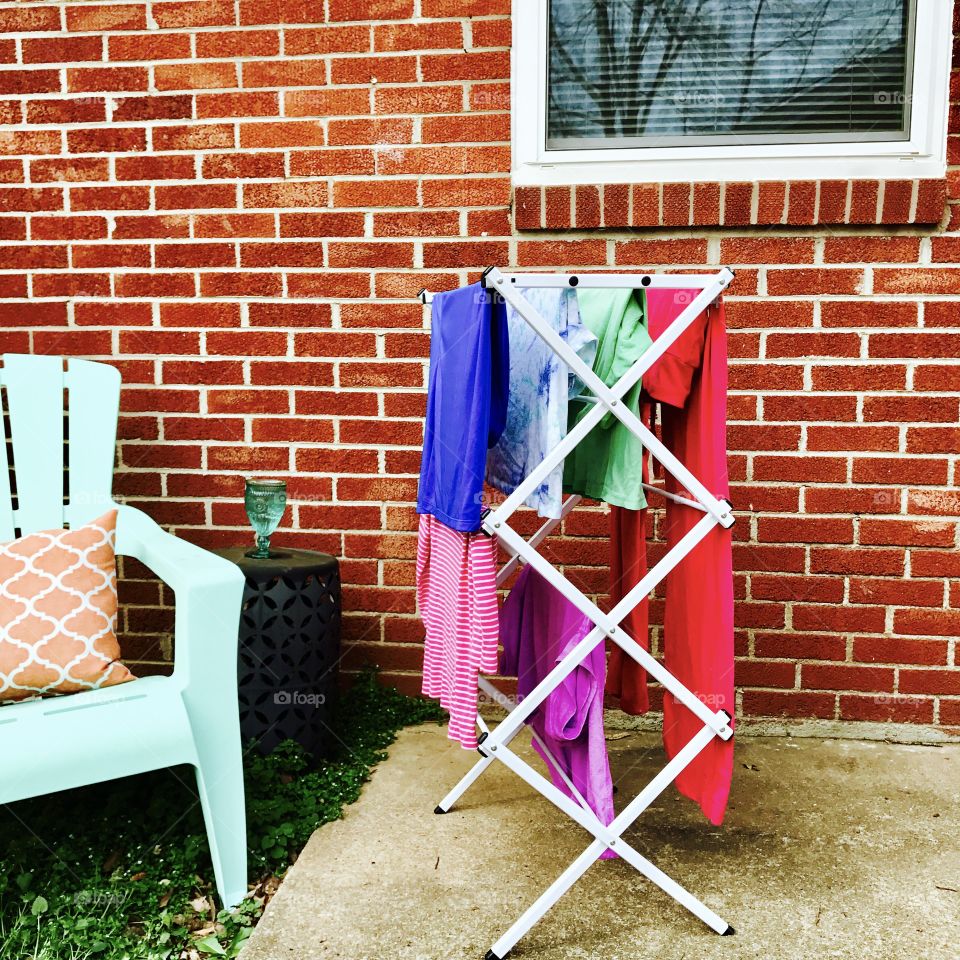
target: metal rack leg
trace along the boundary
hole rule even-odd
[[[435,814],[446,814],[457,801],[481,775],[493,761],[494,756],[485,756],[479,759],[471,769],[440,802],[434,810]]]

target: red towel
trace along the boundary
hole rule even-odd
[[[726,411],[727,365],[723,304],[700,315],[644,377],[644,390],[661,403],[662,440],[668,448],[717,498],[728,498],[729,488],[726,461]],[[730,531],[716,526],[667,577],[664,622],[665,667],[711,708],[734,714],[734,681],[732,547]],[[676,780],[678,789],[699,804],[711,823],[720,824],[725,811],[733,769],[733,742],[714,739]],[[645,511],[632,512],[611,508],[612,592],[615,600],[630,588],[646,568]],[[621,707],[632,714],[647,710],[645,671],[618,649],[611,654],[607,691],[621,698]],[[667,693],[664,704],[664,744],[671,758],[702,728],[702,722]],[[698,291],[647,290],[649,333],[655,341]],[[701,511],[667,500],[664,532],[669,549],[702,517]],[[628,634],[646,644],[646,600],[635,624],[636,634],[625,624]],[[667,490],[689,496],[684,489],[667,473]]]

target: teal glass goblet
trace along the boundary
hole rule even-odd
[[[245,506],[247,515],[256,534],[256,548],[246,553],[247,557],[257,559],[270,559],[270,535],[276,530],[284,513],[286,504],[286,482],[282,480],[247,478],[245,486]]]

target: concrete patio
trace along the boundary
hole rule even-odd
[[[719,938],[621,861],[597,863],[510,955],[531,960],[631,960],[648,957],[663,960],[795,960],[817,958],[955,960],[960,952],[960,744],[920,745],[788,737],[742,737],[738,747],[733,793],[725,825],[717,830],[670,788],[626,836],[638,849],[736,926],[737,936]],[[477,757],[446,742],[444,729],[431,725],[404,731],[346,818],[320,828],[288,875],[246,948],[243,960],[382,960],[479,960],[496,939],[586,845],[588,836],[499,764],[495,764],[447,816],[433,816],[436,802]],[[662,750],[655,734],[614,732],[608,746],[620,797],[632,797],[662,765]]]

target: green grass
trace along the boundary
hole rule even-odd
[[[317,827],[341,816],[344,805],[356,801],[372,767],[386,756],[384,750],[403,726],[446,717],[433,702],[408,698],[378,684],[370,672],[339,700],[336,725],[340,746],[332,759],[314,768],[297,744],[286,742],[267,758],[248,750],[245,761],[250,879],[257,887],[236,913],[215,912],[211,864],[191,767],[180,767],[78,789],[0,807],[0,960],[166,960],[238,955],[280,878]]]

